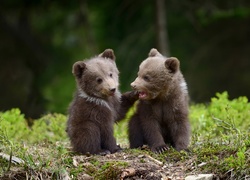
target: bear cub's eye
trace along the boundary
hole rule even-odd
[[[148,75],[144,75],[143,78],[145,81],[149,82],[150,80],[149,76]]]
[[[100,84],[104,81],[100,78],[97,78],[96,81]]]
[[[111,72],[109,75],[111,78],[113,76]]]

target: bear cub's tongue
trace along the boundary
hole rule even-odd
[[[142,99],[146,97],[147,96],[146,92],[139,92],[139,98]]]

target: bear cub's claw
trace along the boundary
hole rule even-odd
[[[102,156],[104,156],[112,153],[108,150],[103,150],[98,153],[98,154]]]
[[[163,145],[155,147],[154,146],[151,150],[156,153],[161,154],[170,149],[169,148],[166,144]]]
[[[115,153],[116,152],[121,152],[123,150],[118,143]]]

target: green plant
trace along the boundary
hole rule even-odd
[[[57,141],[65,141],[67,138],[66,131],[66,116],[62,114],[58,114],[54,113],[55,114],[48,114],[37,120],[35,120],[33,125],[31,129],[33,129],[32,130],[29,137],[28,138],[29,142],[34,143],[38,143],[41,141],[47,141],[53,143],[54,143]]]
[[[250,104],[246,97],[240,97],[236,99],[230,100],[226,91],[222,93],[217,93],[215,97],[211,99],[211,103],[204,105],[203,104],[197,105],[192,105],[191,108],[190,118],[193,129],[193,138],[192,145],[193,149],[201,162],[207,162],[207,165],[201,168],[205,171],[214,171],[219,174],[222,173],[231,174],[231,176],[235,178],[242,177],[246,174],[246,166],[249,165],[249,158],[247,161],[246,154],[249,150],[249,132],[250,122],[247,120],[250,119]],[[216,166],[216,171],[214,170]]]
[[[13,144],[8,138],[5,131],[3,130],[1,126],[0,127],[0,152],[8,152],[9,156],[9,160],[8,161],[1,156],[0,157],[0,166],[1,164],[0,174],[4,173],[5,172],[10,170],[12,158],[13,146]],[[1,123],[2,119],[0,116],[0,121]]]
[[[5,130],[8,140],[12,141],[13,143],[20,142],[24,141],[26,137],[28,137],[31,131],[29,128],[24,116],[19,109],[15,108],[8,111],[2,112],[0,112],[0,114],[1,119],[0,124],[2,129]]]

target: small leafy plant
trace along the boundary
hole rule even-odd
[[[3,173],[10,170],[12,158],[13,149],[13,145],[11,141],[8,138],[6,134],[6,133],[2,127],[0,127],[0,154],[3,151],[5,151],[9,153],[10,154],[9,158],[10,157],[8,161],[7,161],[0,157],[0,164],[1,166],[0,173]],[[1,122],[3,120],[1,119],[0,119]]]

